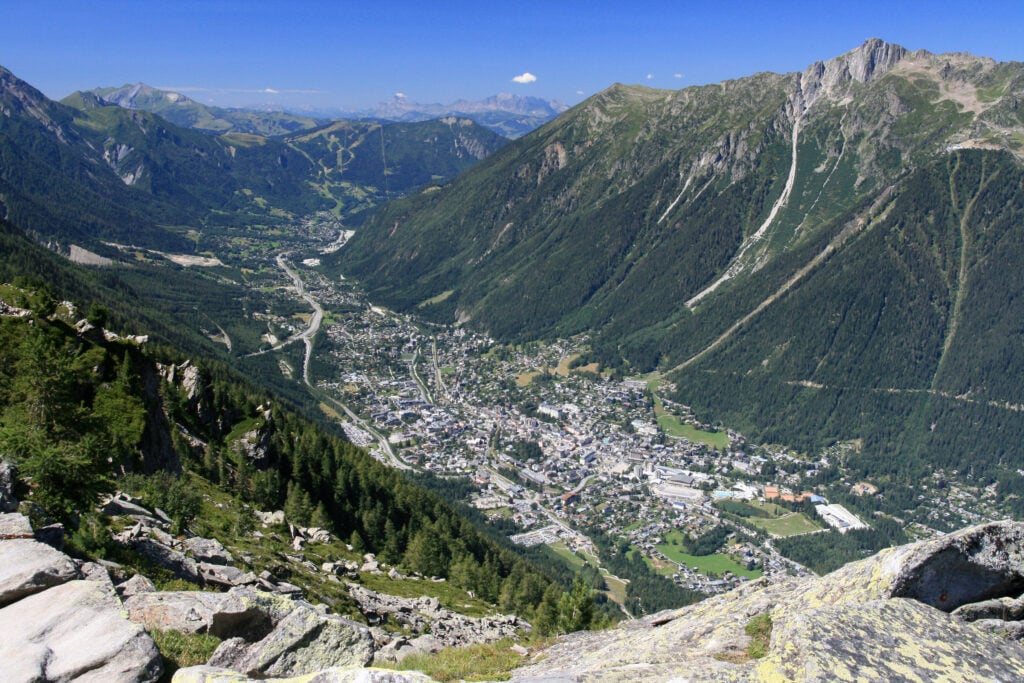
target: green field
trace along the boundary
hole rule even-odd
[[[608,587],[610,596],[614,601],[620,604],[625,604],[626,598],[626,583],[620,579],[609,576],[606,571],[602,571],[602,574]]]
[[[677,564],[684,564],[690,567],[697,567],[697,571],[706,575],[715,575],[720,576],[727,571],[731,572],[735,575],[750,578],[755,578],[761,576],[761,570],[749,570],[726,554],[716,554],[704,556],[689,555],[682,550],[681,541],[682,533],[677,530],[669,532],[666,536],[666,542],[656,547],[669,559]],[[675,569],[668,571],[667,568],[659,572],[671,576]]]
[[[677,417],[666,413],[658,416],[658,425],[668,436],[683,437],[694,443],[702,443],[717,450],[722,450],[728,447],[728,435],[724,432],[709,432],[698,429],[691,425],[681,423]]]
[[[584,560],[570,550],[562,540],[547,546],[566,561],[571,568],[575,571],[581,569],[584,564]]]
[[[654,409],[659,428],[669,436],[685,438],[694,443],[702,443],[717,450],[723,450],[728,447],[728,435],[723,432],[709,432],[698,429],[691,425],[682,423],[678,417],[667,412],[657,391],[660,387],[661,381],[653,372],[649,377],[647,386],[651,393],[654,401]]]
[[[669,559],[679,564],[684,564],[690,567],[696,567],[698,572],[708,575],[720,576],[727,571],[737,576],[741,576],[753,579],[761,576],[761,570],[749,570],[734,560],[730,556],[722,554],[716,554],[705,556],[694,556],[681,552],[677,547],[670,544],[664,544],[656,547]]]
[[[417,304],[417,308],[422,308],[442,302],[449,298],[454,292],[454,290],[447,290],[436,296],[427,299]]]
[[[762,529],[773,535],[782,537],[795,535],[819,530],[823,527],[810,520],[805,514],[793,512],[782,517],[770,519],[762,518],[748,518],[749,523]]]

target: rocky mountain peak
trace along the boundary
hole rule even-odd
[[[810,107],[822,95],[833,99],[841,99],[847,94],[848,86],[853,82],[868,83],[878,79],[906,57],[908,52],[904,47],[886,42],[877,38],[871,38],[860,46],[842,55],[823,62],[819,61],[811,65],[800,75],[797,96],[798,113]]]
[[[194,102],[187,97],[179,93],[158,89],[141,82],[126,84],[118,88],[102,89],[94,92],[106,103],[128,109],[149,109],[158,104],[174,104],[185,105]]]

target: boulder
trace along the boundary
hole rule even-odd
[[[224,594],[194,591],[160,591],[135,594],[127,598],[124,603],[130,620],[144,626],[148,630],[170,630],[185,633],[208,633],[213,622],[213,614],[224,599]]]
[[[432,683],[435,679],[417,671],[397,671],[384,669],[335,667],[316,672],[311,675],[291,678],[252,678],[221,667],[203,665],[179,669],[174,676],[171,683],[254,683],[258,681],[262,683]]]
[[[256,511],[255,514],[262,524],[267,526],[274,525],[284,524],[285,520],[285,516],[283,510],[276,510],[278,511],[268,512]]]
[[[133,497],[121,492],[119,492],[104,501],[102,509],[105,514],[112,516],[122,516],[126,515],[134,517],[153,518],[155,514],[141,505],[141,500]]]
[[[78,578],[78,570],[74,563],[64,554],[49,546],[30,539],[15,539],[0,542],[0,607],[51,587]]]
[[[198,570],[206,583],[228,587],[244,586],[258,584],[258,578],[250,572],[246,572],[233,566],[227,565],[212,564],[202,562],[198,563]]]
[[[117,585],[116,590],[119,595],[123,600],[139,594],[156,592],[156,588],[152,581],[140,574],[136,574],[129,579]]]
[[[78,566],[78,571],[81,579],[101,583],[111,592],[116,593],[115,587],[109,573],[106,568],[99,564],[94,562],[87,562],[75,561]]]
[[[300,528],[300,532],[307,542],[312,543],[326,544],[331,542],[331,533],[325,529],[318,527]]]
[[[0,541],[15,539],[33,539],[35,535],[29,519],[27,516],[17,513],[2,513],[0,516]]]
[[[151,538],[140,538],[130,542],[133,549],[147,559],[172,571],[176,577],[195,583],[200,583],[202,579],[196,562],[182,553],[167,546]]]
[[[373,662],[377,665],[384,665],[388,663],[398,663],[411,655],[436,653],[445,648],[443,643],[429,633],[412,639],[401,636],[396,637],[375,653]]]
[[[162,673],[162,661],[153,641],[140,626],[125,620],[117,597],[101,582],[75,580],[27,597],[0,609],[0,668],[3,681],[76,681],[80,683],[131,683],[156,681]]]
[[[148,629],[173,630],[188,633],[209,633],[220,638],[241,638],[247,641],[260,640],[298,606],[296,602],[267,593],[242,588],[223,593],[189,591],[140,593],[126,599],[124,605],[132,621],[142,624]]]
[[[299,603],[297,607],[275,626],[267,636],[257,642],[250,643],[238,637],[223,641],[207,663],[212,666],[220,666],[257,677],[309,675],[331,667],[365,666],[373,657],[374,643],[368,628],[339,616],[325,614],[304,603]]]
[[[226,550],[222,544],[215,539],[209,539],[198,537],[193,537],[184,541],[184,547],[191,552],[192,557],[198,562],[221,565],[226,565],[235,561],[230,552]]]

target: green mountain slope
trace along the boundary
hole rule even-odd
[[[99,248],[100,242],[111,241],[178,250],[190,248],[181,234],[207,226],[279,225],[322,210],[333,210],[340,217],[352,217],[426,183],[446,180],[500,147],[505,139],[471,122],[455,119],[407,124],[351,124],[354,133],[341,140],[333,134],[337,126],[318,129],[292,139],[264,137],[238,131],[215,135],[175,125],[148,111],[111,106],[91,93],[77,93],[62,104],[53,102],[6,70],[0,73],[0,216],[34,232],[40,239]]]
[[[872,40],[852,52],[789,75],[766,74],[674,92],[615,86],[503,150],[441,190],[387,206],[337,255],[339,269],[367,281],[371,294],[398,308],[410,308],[436,296],[440,302],[419,309],[441,320],[467,322],[508,340],[596,330],[595,354],[600,360],[641,370],[660,368],[678,385],[678,400],[759,436],[811,448],[837,439],[868,439],[864,455],[899,469],[893,451],[962,469],[977,461],[995,468],[1002,452],[1024,459],[1024,451],[991,436],[1024,430],[1021,392],[1006,381],[1021,358],[1013,282],[1015,226],[1019,227],[1021,160],[1024,155],[1024,67],[960,54],[934,55]]]
[[[318,126],[322,123],[315,118],[294,115],[284,112],[267,112],[217,107],[205,105],[179,93],[156,89],[141,82],[117,87],[100,88],[71,94],[61,102],[77,107],[80,100],[96,98],[104,104],[151,112],[178,126],[216,133],[234,132],[268,136],[279,136]]]
[[[506,144],[506,139],[466,118],[447,117],[441,119],[408,123],[391,123],[336,121],[311,131],[307,131],[285,138],[289,147],[299,151],[315,164],[316,172],[311,183],[321,195],[331,197],[335,202],[335,212],[350,222],[357,222],[366,211],[390,200],[402,197],[421,187],[446,181],[473,166]]]

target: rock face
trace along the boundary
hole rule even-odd
[[[78,577],[78,572],[73,562],[65,555],[49,546],[30,539],[14,539],[0,542],[0,608],[28,596],[61,584]]]
[[[994,608],[996,602],[1012,607],[1024,589],[1024,524],[1004,522],[974,527],[947,536],[887,550],[818,579],[788,579],[774,584],[761,580],[687,608],[657,614],[607,632],[571,634],[547,651],[542,662],[515,671],[513,680],[701,681],[706,680],[759,681],[927,681],[1024,680],[1024,647],[1010,637],[1019,631],[1018,610]],[[755,659],[748,647],[752,641],[745,629],[753,618],[770,614],[771,634],[764,657]]]
[[[233,638],[222,642],[208,662],[212,666],[220,666],[252,676],[266,677],[277,676],[297,676],[314,673],[332,667],[366,666],[373,658],[374,642],[367,628],[343,617],[325,614],[302,602],[282,620],[267,636],[252,644],[241,638]]]
[[[153,641],[140,626],[127,620],[109,577],[99,564],[83,563],[81,573],[72,560],[52,547],[28,538],[18,537],[0,541],[0,681],[15,683],[42,681],[140,682],[157,680],[162,672],[162,662]],[[18,515],[3,515],[5,527],[31,530],[28,520]]]

